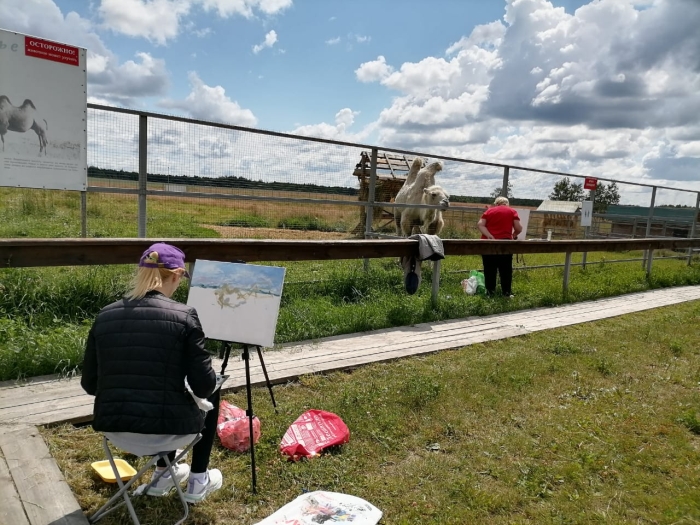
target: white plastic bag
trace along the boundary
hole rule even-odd
[[[340,493],[321,491],[316,491],[301,495],[291,502],[285,505],[270,516],[257,523],[257,525],[314,525],[325,522],[332,523],[340,522],[355,525],[376,525],[382,517],[382,511],[363,499],[353,496]]]
[[[478,283],[476,277],[472,276],[467,279],[463,280],[461,283],[464,290],[468,295],[475,295],[477,291]]]

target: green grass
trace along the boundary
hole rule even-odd
[[[274,387],[280,413],[273,411],[266,389],[253,390],[255,412],[261,420],[262,436],[257,448],[258,495],[250,493],[249,457],[215,446],[211,465],[224,472],[224,488],[200,505],[192,507],[190,524],[254,524],[306,490],[331,490],[365,498],[385,512],[382,524],[415,524],[518,523],[559,524],[696,523],[700,518],[700,336],[700,301],[690,303],[413,358],[363,367],[354,371],[304,376],[296,383]],[[103,459],[99,436],[88,427],[61,426],[43,431],[52,452],[82,507],[91,513],[115,490],[97,479],[88,464]],[[338,413],[352,433],[349,444],[311,461],[289,462],[279,456],[278,445],[288,425],[309,407]],[[151,522],[173,522],[179,510],[176,498],[137,500],[137,511]],[[104,519],[105,525],[129,522],[125,513]],[[245,394],[225,396],[236,405],[245,406]],[[139,459],[126,455],[127,460],[138,465]]]
[[[470,269],[481,268],[479,257],[451,257],[444,260],[438,304],[433,305],[430,297],[431,265],[423,264],[423,282],[417,294],[410,296],[403,290],[403,273],[394,259],[372,260],[366,272],[360,260],[277,263],[288,268],[276,333],[276,344],[412,324],[481,315],[595,299],[656,288],[700,283],[700,265],[686,266],[685,261],[669,260],[656,261],[648,280],[640,263],[604,264],[595,260],[603,257],[628,257],[632,254],[590,254],[589,260],[594,260],[586,269],[572,268],[569,295],[562,297],[562,268],[516,271],[514,282],[515,299],[510,301],[465,295],[460,284]],[[100,308],[120,298],[126,289],[133,270],[131,266],[0,269],[0,316],[4,319],[0,332],[0,380],[79,371],[83,342],[90,325]],[[527,256],[528,265],[558,262],[563,256],[552,255]],[[176,300],[186,301],[186,290],[183,286],[175,295]]]

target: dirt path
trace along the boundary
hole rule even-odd
[[[201,224],[202,227],[214,230],[220,234],[222,238],[244,238],[267,239],[317,240],[340,240],[357,238],[351,234],[346,232],[330,232],[310,231],[286,229],[270,228],[257,228],[235,227]]]

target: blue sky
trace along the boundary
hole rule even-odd
[[[352,0],[1,0],[0,27],[88,48],[88,94],[91,101],[281,131],[557,170],[700,190],[700,2],[693,0]],[[459,195],[488,190],[498,176],[479,182],[455,173],[444,185]],[[554,180],[534,176],[521,182],[520,192],[543,192]],[[665,200],[694,204],[694,196],[671,193]]]

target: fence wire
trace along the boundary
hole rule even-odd
[[[376,180],[371,181],[371,148],[261,132],[149,114],[143,115],[93,106],[88,111],[88,194],[67,191],[1,188],[0,237],[78,237],[84,232],[88,237],[135,237],[139,235],[139,202],[145,205],[145,235],[151,237],[212,237],[239,238],[342,239],[362,237],[371,233],[396,235],[394,215],[404,208],[391,206],[416,154],[377,149],[379,161]],[[508,187],[511,205],[529,214],[527,237],[538,239],[665,237],[690,237],[697,221],[697,193],[617,182],[621,203],[640,205],[597,207],[590,227],[582,227],[580,210],[548,208],[545,202],[562,176],[513,168],[508,170]],[[435,182],[450,194],[450,207],[442,212],[444,226],[441,238],[478,238],[477,221],[504,184],[504,167],[443,158],[441,171],[435,173]],[[139,196],[139,159],[144,159],[148,178]],[[140,123],[146,121],[147,134],[140,138]],[[367,232],[367,214],[371,209],[372,221]],[[423,156],[428,164],[440,157]],[[655,208],[650,215],[653,194]],[[583,181],[572,176],[571,183]],[[380,204],[369,207],[369,200]]]

